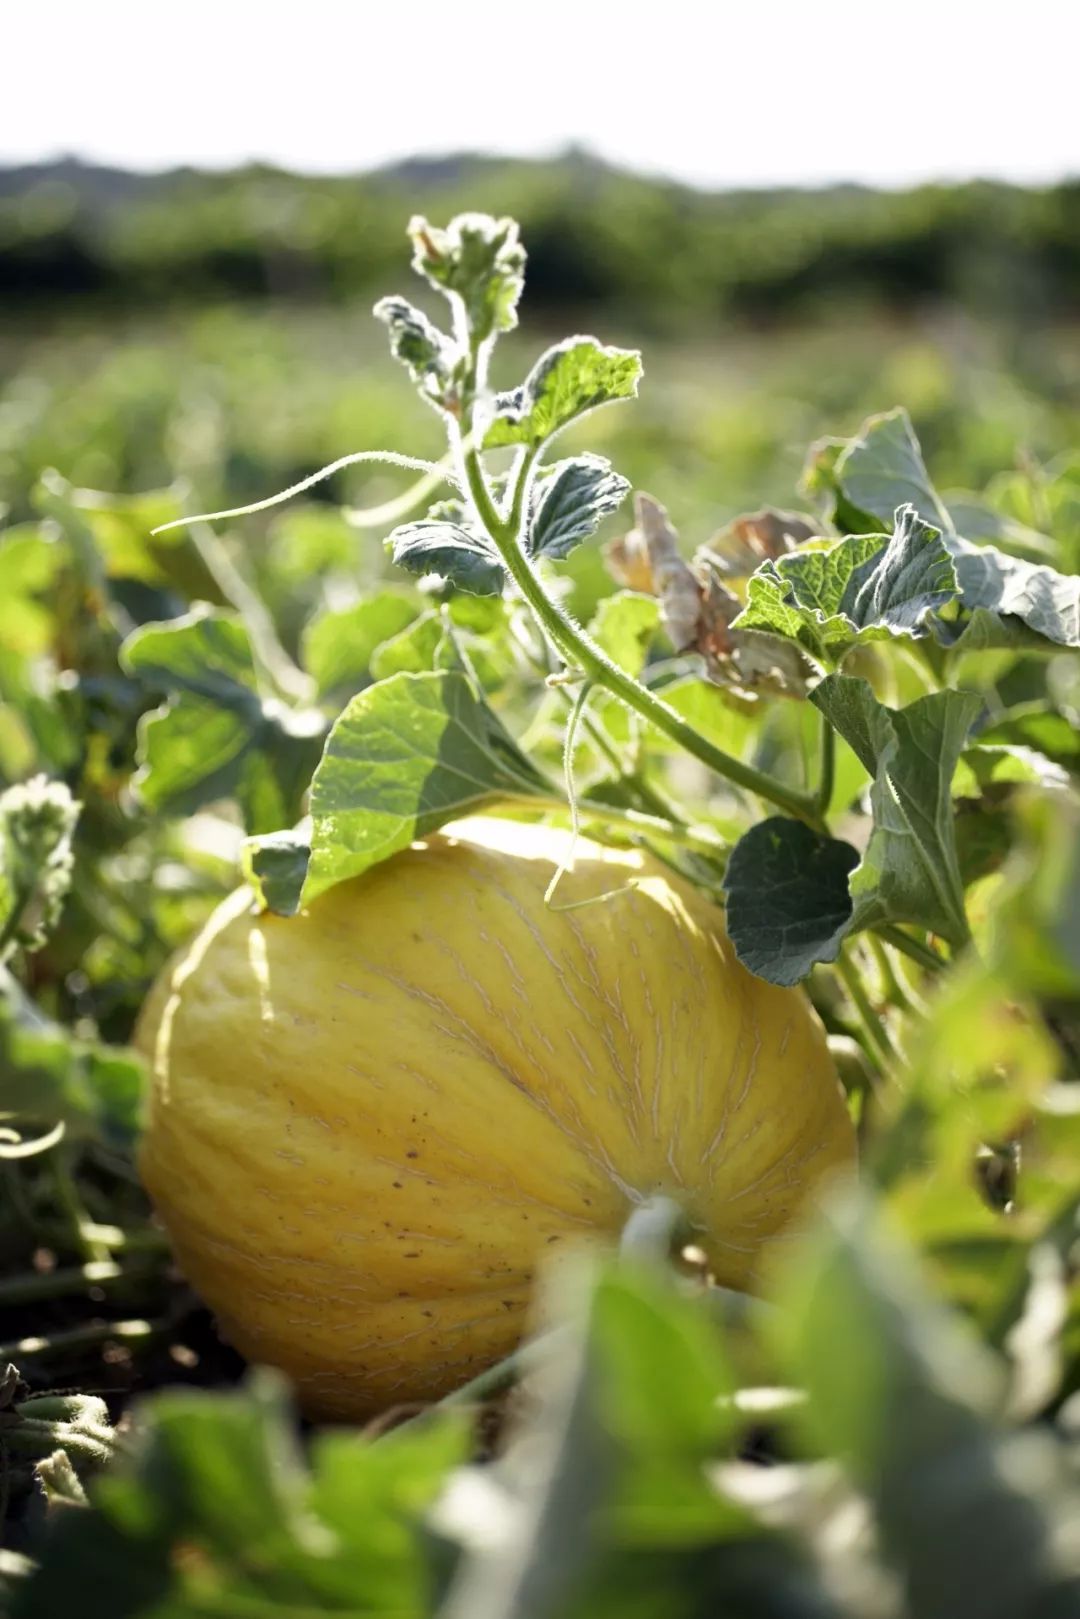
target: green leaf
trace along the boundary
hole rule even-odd
[[[246,839],[241,850],[241,863],[243,875],[264,907],[280,915],[295,915],[300,905],[300,897],[310,858],[310,822],[305,820],[299,827]]]
[[[128,1150],[133,1144],[140,1122],[144,1085],[142,1065],[132,1052],[74,1038],[70,1032],[44,1016],[8,974],[0,968],[0,1115],[10,1115],[32,1140],[35,1134],[63,1122],[68,1140],[95,1140],[114,1149]]]
[[[976,745],[966,748],[959,762],[953,781],[953,794],[973,796],[992,784],[1014,784],[1031,783],[1046,787],[1063,787],[1068,785],[1068,773],[1061,765],[1032,748],[1020,745],[982,742],[984,733],[980,733]]]
[[[525,252],[519,241],[516,221],[478,213],[465,213],[456,217],[445,230],[433,226],[423,217],[414,217],[407,228],[414,247],[413,268],[438,290],[462,300],[471,334],[481,344],[498,334],[512,329],[518,324],[516,310],[524,282]]]
[[[50,597],[68,560],[67,547],[43,528],[32,525],[21,525],[0,535],[0,645],[10,653],[25,657],[37,656],[47,650],[53,635],[55,614]]]
[[[100,582],[132,580],[155,589],[168,588],[181,597],[220,605],[224,600],[220,586],[187,527],[173,529],[162,535],[151,531],[183,516],[182,485],[125,496],[74,487],[54,471],[44,474],[35,492],[35,506],[59,524],[85,576]]]
[[[725,1496],[717,1480],[739,1424],[730,1398],[733,1382],[721,1341],[702,1311],[659,1278],[625,1268],[602,1274],[588,1303],[584,1342],[571,1340],[536,1377],[524,1424],[503,1442],[501,1455],[485,1474],[487,1488],[471,1512],[465,1496],[454,1514],[438,1511],[439,1527],[447,1517],[470,1548],[440,1612],[447,1619],[705,1619],[712,1614],[754,1619],[839,1619],[810,1560],[790,1539],[766,1533],[745,1506]]]
[[[744,759],[757,730],[758,718],[752,709],[741,704],[725,689],[696,675],[689,675],[661,685],[655,683],[653,688],[663,697],[664,701],[712,742],[729,754]],[[669,743],[662,733],[656,732],[649,738],[652,751],[665,746],[677,752],[677,745]]]
[[[815,1441],[838,1453],[872,1507],[882,1551],[901,1581],[905,1614],[921,1619],[1032,1619],[1069,1613],[1080,1589],[1065,1573],[1064,1545],[1055,1549],[1051,1513],[1064,1524],[1080,1503],[1067,1477],[1063,1450],[1048,1432],[1032,1433],[1021,1443],[994,1429],[990,1415],[1001,1401],[1001,1371],[961,1323],[930,1299],[904,1253],[884,1238],[864,1201],[853,1198],[833,1206],[830,1219],[791,1259],[776,1323],[789,1373],[809,1390],[808,1423]]]
[[[355,690],[368,682],[372,657],[377,647],[403,630],[416,619],[422,608],[414,597],[389,589],[364,598],[345,609],[323,611],[304,628],[301,647],[303,665],[315,679],[320,696],[344,689]]]
[[[689,1546],[728,1530],[740,1515],[702,1477],[708,1463],[730,1439],[736,1420],[726,1399],[735,1386],[715,1328],[703,1312],[685,1306],[664,1278],[628,1270],[621,1275],[611,1270],[600,1278],[591,1304],[588,1353],[593,1375],[593,1410],[619,1462],[610,1482],[606,1516],[615,1536],[637,1546]]]
[[[458,594],[419,617],[399,633],[377,647],[370,660],[370,676],[378,681],[400,672],[416,673],[453,668],[471,674],[487,693],[499,690],[516,668],[514,647],[509,634],[507,613],[503,598]]]
[[[1015,625],[1056,646],[1080,647],[1080,576],[1064,575],[1051,568],[1013,557],[991,546],[977,547],[957,538],[952,546],[963,608],[980,617],[979,627],[957,637],[957,644],[967,649],[974,642],[981,646],[1025,644]],[[994,641],[988,636],[986,622],[980,609],[1003,621],[1002,640]],[[949,640],[949,628],[944,626],[940,638]]]
[[[799,821],[773,816],[746,831],[729,856],[724,884],[728,933],[740,961],[752,973],[777,985],[792,986],[805,978],[815,964],[835,961],[852,918],[853,904],[848,885],[849,875],[858,862],[858,852],[849,844],[818,833]]]
[[[439,574],[459,589],[481,596],[501,594],[507,576],[496,546],[480,531],[447,521],[424,519],[395,528],[386,542],[394,562],[417,575]]]
[[[951,789],[952,777],[971,726],[982,705],[975,693],[948,691],[931,694],[898,711],[879,704],[866,680],[831,674],[813,692],[810,699],[851,747],[873,778],[870,796],[874,827],[861,863],[852,875],[850,887],[854,905],[851,932],[885,922],[914,922],[957,945],[967,937],[962,883],[955,841]]]
[[[235,798],[242,809],[246,830],[257,833],[275,829],[295,818],[320,751],[326,724],[318,713],[305,716],[298,731],[289,729],[287,711],[260,711],[257,716],[185,696],[142,718],[138,730],[138,769],[131,782],[144,804],[179,816],[228,798]]]
[[[247,630],[237,615],[198,610],[172,622],[149,625],[129,636],[121,650],[121,664],[151,691],[169,694],[167,704],[140,720],[134,788],[148,805],[180,815],[227,797],[238,799],[249,833],[271,831],[295,820],[326,728],[318,711],[292,711],[275,700],[262,700]]]
[[[992,948],[1013,983],[1038,996],[1080,1001],[1080,803],[1072,792],[1027,794],[1017,809],[1018,837],[1010,871],[1010,882],[993,927]]]
[[[605,653],[618,665],[636,678],[644,668],[650,645],[660,625],[660,605],[656,598],[631,591],[620,591],[603,599],[589,627],[590,634]]]
[[[1012,843],[1013,834],[1011,801],[1016,789],[1012,783],[1002,783],[985,791],[969,796],[957,796],[955,800],[955,833],[959,868],[965,888],[1000,868],[1008,856]]]
[[[391,295],[376,303],[372,314],[388,327],[392,353],[407,369],[422,396],[437,407],[444,408],[452,393],[454,372],[460,357],[459,347],[420,311],[403,298]]]
[[[169,693],[183,692],[225,705],[258,701],[258,683],[248,631],[238,615],[199,607],[180,618],[164,623],[151,624],[135,631],[125,641],[121,651],[121,665],[151,690]]]
[[[879,522],[889,523],[898,506],[910,505],[924,522],[947,534],[952,531],[951,519],[932,485],[907,411],[901,408],[867,418],[856,436],[846,441],[829,441],[814,449],[803,481],[812,493],[824,496],[833,507],[833,518],[850,533],[872,532]]]
[[[892,536],[860,535],[849,537],[828,548],[811,548],[765,562],[749,581],[747,606],[731,627],[762,630],[797,640],[810,651],[835,656],[849,646],[873,640],[926,635],[929,613],[957,597],[957,584],[952,559],[939,530],[921,520],[911,505],[896,509]]]
[[[950,651],[959,654],[976,654],[986,652],[1011,652],[1050,656],[1058,653],[1059,647],[1026,625],[1020,618],[999,616],[997,612],[982,606],[976,606],[969,612],[964,610],[935,619],[933,627],[936,639]],[[962,572],[963,558],[957,557],[958,578]]]
[[[1003,743],[1029,747],[1066,768],[1074,771],[1080,767],[1080,731],[1067,717],[1048,702],[1036,701],[1014,706],[1000,719],[979,731],[978,741],[992,745]]]
[[[560,560],[595,532],[603,520],[617,509],[629,491],[629,482],[613,470],[609,462],[601,456],[585,454],[556,463],[538,477],[533,489],[527,547],[531,556]]]
[[[397,674],[353,698],[331,731],[311,788],[312,856],[302,895],[305,903],[337,883],[357,875],[457,816],[502,800],[551,791],[462,673],[446,671],[426,674]]]
[[[1061,789],[1069,784],[1068,774],[1061,766],[1026,746],[1000,745],[967,747],[961,757],[952,784],[958,857],[965,887],[1002,866],[1015,845],[1017,828],[1018,793],[1030,785],[1046,790]]]
[[[1006,516],[975,496],[963,493],[951,493],[944,498],[952,530],[977,545],[998,544],[1007,552],[1039,561],[1054,557],[1058,551],[1053,538]]]
[[[579,416],[609,402],[635,397],[642,369],[639,353],[601,345],[592,337],[572,337],[546,351],[520,387],[496,397],[496,414],[483,441],[487,448],[523,443],[535,450]]]
[[[970,651],[1030,644],[1026,630],[1054,645],[1080,646],[1080,578],[1009,555],[993,546],[976,546],[956,534],[951,516],[932,485],[906,411],[896,410],[865,421],[858,435],[841,447],[833,443],[819,450],[809,474],[810,487],[832,502],[834,519],[859,534],[874,526],[874,520],[885,518],[902,502],[910,503],[924,521],[941,529],[953,558],[964,616],[955,621],[937,621],[934,629],[942,641]]]
[[[418,673],[447,668],[460,667],[460,660],[447,631],[447,624],[437,607],[423,614],[404,629],[378,646],[372,656],[370,671],[374,681],[382,681],[397,673]]]
[[[195,1615],[299,1619],[318,1614],[415,1616],[427,1611],[432,1578],[420,1522],[451,1468],[464,1458],[466,1431],[460,1420],[431,1418],[422,1428],[372,1442],[352,1434],[317,1435],[306,1466],[277,1380],[264,1373],[243,1393],[174,1392],[158,1395],[144,1407],[129,1458],[91,1486],[91,1509],[58,1512],[51,1518],[41,1567],[19,1591],[14,1612],[21,1619],[50,1619],[76,1609],[88,1619],[195,1619]]]

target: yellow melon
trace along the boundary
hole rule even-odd
[[[257,913],[246,891],[231,896],[152,992],[137,1033],[154,1075],[141,1170],[185,1271],[243,1354],[288,1371],[307,1410],[323,1416],[359,1416],[393,1403],[437,1398],[509,1351],[522,1332],[533,1276],[546,1257],[583,1238],[615,1239],[635,1205],[659,1192],[680,1202],[721,1283],[752,1287],[764,1243],[782,1231],[820,1178],[853,1160],[853,1131],[821,1028],[804,994],[758,981],[737,963],[718,910],[651,856],[581,840],[556,904],[596,897],[596,903],[553,910],[543,898],[568,834],[545,826],[476,817],[460,822],[324,895],[293,920]]]

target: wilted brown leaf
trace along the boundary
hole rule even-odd
[[[664,507],[643,491],[635,494],[635,528],[607,551],[608,561],[620,582],[634,589],[641,590],[659,597],[663,625],[677,652],[695,647],[701,607],[701,589],[690,568],[679,553],[677,533],[671,525]]]
[[[738,578],[749,577],[763,561],[778,558],[819,533],[820,525],[811,516],[768,508],[740,516],[714,534],[698,553],[698,557],[707,554],[715,568],[723,575]]]
[[[604,558],[609,571],[617,583],[631,590],[645,594],[655,594],[652,569],[643,535],[637,527],[611,540],[604,548]]]
[[[746,559],[750,573],[767,557],[782,554],[813,532],[808,522],[792,514],[764,511],[739,519],[697,552],[689,565],[679,552],[677,535],[663,506],[643,491],[635,495],[635,527],[605,550],[609,569],[622,585],[659,597],[663,626],[677,652],[695,651],[703,656],[709,680],[744,692],[768,689],[779,694],[802,694],[808,669],[796,648],[776,638],[753,631],[733,631],[730,626],[744,605],[723,580],[738,577],[739,559]]]

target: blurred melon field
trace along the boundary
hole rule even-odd
[[[137,174],[68,160],[0,170],[0,1619],[1055,1619],[1080,1619],[1080,181],[707,192],[618,170],[574,147],[549,160],[439,155],[346,179],[263,168]]]
[[[50,465],[76,486],[133,492],[187,478],[202,509],[257,499],[352,450],[398,445],[409,432],[419,454],[438,443],[435,423],[415,420],[408,382],[389,367],[369,306],[403,279],[402,223],[413,211],[443,218],[469,207],[517,216],[531,259],[522,330],[498,353],[497,384],[556,336],[577,328],[644,351],[647,378],[638,404],[593,424],[634,485],[654,490],[696,541],[708,526],[763,502],[792,503],[806,445],[820,434],[849,431],[868,413],[904,401],[943,488],[981,488],[1004,469],[1028,470],[1076,440],[1080,382],[1080,185],[1028,192],[1002,185],[937,186],[895,196],[861,189],[712,196],[630,177],[575,154],[551,164],[464,159],[411,164],[359,181],[313,181],[257,169],[231,177],[132,177],[75,165],[0,173],[0,495],[14,521],[29,514],[34,480]],[[374,503],[390,487],[384,475],[354,472],[321,489],[320,500]]]

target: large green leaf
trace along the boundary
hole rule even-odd
[[[311,786],[312,855],[302,895],[305,902],[337,883],[358,874],[455,817],[504,799],[551,791],[464,674],[453,670],[421,674],[396,674],[354,697],[333,727]]]
[[[851,877],[852,930],[889,922],[913,922],[957,944],[967,936],[962,884],[956,845],[951,790],[952,775],[981,702],[975,693],[950,691],[931,694],[898,711],[879,704],[866,680],[832,674],[815,689],[810,698],[850,746],[873,778],[870,797],[874,825],[863,859]]]
[[[859,857],[852,845],[818,833],[800,822],[775,816],[752,827],[736,844],[728,860],[724,884],[728,933],[740,961],[756,976],[787,987],[802,981],[816,964],[835,960],[852,919],[853,905],[847,880]]]
[[[734,622],[733,629],[756,629],[798,640],[810,653],[835,658],[851,646],[866,641],[927,634],[928,615],[957,597],[954,563],[938,529],[924,522],[910,504],[896,509],[892,535],[854,535],[826,548],[815,547],[765,562],[749,581],[747,606]]]
[[[601,405],[635,396],[642,369],[639,353],[601,345],[592,337],[573,337],[545,351],[520,387],[497,396],[494,417],[485,436],[485,447],[524,444],[535,450],[575,419]]]
[[[325,731],[325,721],[316,710],[293,710],[261,695],[249,634],[238,615],[200,609],[171,622],[146,626],[127,638],[121,652],[122,665],[150,691],[168,699],[162,707],[144,716],[139,726],[138,771],[133,783],[146,804],[179,815],[206,805],[233,796],[240,804],[249,833],[272,831],[295,820]]]
[[[834,442],[818,450],[807,475],[810,488],[824,500],[836,522],[855,533],[867,532],[892,513],[900,502],[909,502],[924,520],[942,530],[954,561],[962,615],[935,625],[941,640],[971,650],[1030,645],[1039,638],[1050,645],[1080,646],[1080,577],[1063,574],[990,545],[974,545],[957,533],[951,516],[932,485],[906,411],[896,410],[867,420],[856,437],[841,445]]]
[[[879,523],[889,522],[898,506],[910,504],[924,521],[943,532],[952,532],[952,522],[932,484],[907,411],[899,408],[868,418],[851,440],[833,440],[813,449],[803,482],[831,508],[841,503],[834,516],[850,532],[872,532]]]
[[[1080,576],[1059,574],[1055,569],[1006,554],[992,546],[977,547],[957,538],[951,542],[963,606],[973,617],[961,623],[957,644],[967,650],[981,646],[1030,644],[1039,637],[1053,646],[1080,647]],[[989,617],[999,639],[994,640],[986,621]],[[949,625],[942,626],[942,639],[949,639]]]
[[[322,612],[305,627],[302,640],[302,657],[304,665],[316,681],[320,695],[343,690],[355,690],[368,682],[372,656],[378,646],[403,630],[417,618],[421,610],[421,602],[410,594],[384,589],[347,607]]]

